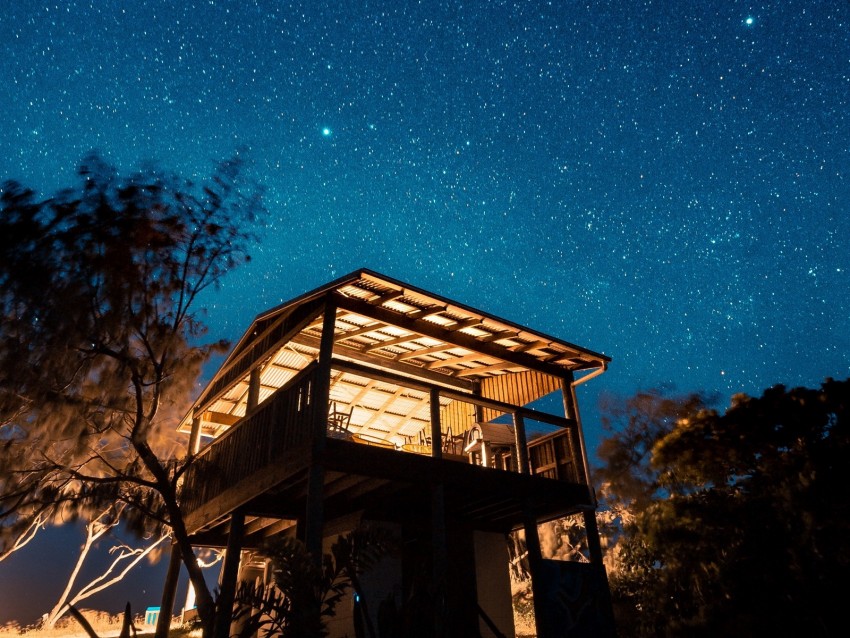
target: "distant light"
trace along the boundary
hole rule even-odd
[[[755,22],[755,19],[752,17],[747,17],[745,20],[745,24],[748,26],[752,26]]]
[[[329,137],[332,133],[331,129],[326,127],[322,129],[322,135],[326,137]]]

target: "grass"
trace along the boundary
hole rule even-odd
[[[72,617],[66,616],[59,620],[53,629],[44,629],[37,625],[22,627],[15,622],[0,626],[0,638],[19,638],[23,635],[27,638],[88,638],[87,634]],[[109,638],[118,636],[122,626],[123,614],[112,615],[105,612],[89,610],[80,610],[101,638]],[[169,638],[200,638],[200,630],[194,631],[188,628],[173,624],[169,634]],[[144,624],[144,618],[141,614],[132,619],[139,638],[149,638],[153,636],[154,628]]]
[[[26,626],[22,627],[16,623],[10,623],[0,628],[0,638],[10,638],[17,636],[25,635],[31,638],[67,638],[79,636],[86,637],[85,631],[69,614],[58,621],[55,627],[51,629],[44,629],[37,625]],[[90,610],[82,610],[83,614],[98,634],[102,636],[120,632],[122,620],[122,615],[112,615],[107,613]],[[139,627],[144,618],[133,619]]]

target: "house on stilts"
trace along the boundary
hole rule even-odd
[[[317,557],[339,535],[366,523],[385,527],[399,539],[397,555],[387,557],[373,583],[377,599],[370,612],[389,596],[405,621],[447,636],[514,636],[507,534],[524,529],[538,637],[613,635],[606,581],[595,518],[595,503],[574,387],[605,370],[610,358],[363,268],[258,316],[181,422],[195,460],[185,477],[181,495],[187,526],[197,546],[228,548],[220,585],[222,596],[232,596],[236,579],[268,578],[253,553],[270,535],[293,534]],[[587,562],[556,562],[543,557],[537,524],[567,516],[580,520],[586,532]],[[353,636],[356,599],[343,600],[330,624],[331,636]],[[416,601],[423,591],[431,592],[430,606]]]

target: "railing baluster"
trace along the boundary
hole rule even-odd
[[[182,501],[187,512],[193,511],[236,483],[273,462],[285,452],[307,442],[305,435],[313,413],[313,407],[306,400],[316,372],[316,365],[311,365],[248,416],[242,419],[219,439],[208,446],[195,457],[195,463],[187,469],[183,485]]]

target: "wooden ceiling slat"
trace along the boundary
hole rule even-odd
[[[244,530],[245,536],[259,532],[277,522],[279,519],[266,517],[255,517],[250,523],[246,523]]]
[[[408,414],[401,414],[397,412],[391,412],[388,408],[383,414],[384,418],[400,419],[407,421],[415,422],[426,425],[431,422],[426,417],[412,416]],[[361,410],[372,413],[378,412],[381,408],[364,405],[362,403],[357,406],[358,410]],[[408,399],[416,403],[420,403],[423,401],[427,401],[427,399]],[[357,424],[352,424],[358,427],[367,427],[365,426],[357,426]],[[376,390],[376,392],[380,392],[380,390]]]
[[[375,331],[387,327],[383,322],[376,322],[375,323],[350,331],[343,332],[335,335],[335,342],[343,341],[348,339]]]
[[[440,314],[446,311],[447,307],[443,305],[439,305],[437,306],[431,306],[412,312],[406,314],[407,317],[411,319],[420,319]]]
[[[402,288],[402,290],[395,290],[380,296],[376,299],[371,302],[374,305],[382,305],[389,302],[400,298],[404,296],[404,292]]]
[[[393,394],[392,396],[387,399],[379,409],[367,419],[366,423],[359,427],[363,429],[369,429],[373,423],[386,413],[396,398],[400,396],[404,393],[405,389],[404,387],[399,387]]]
[[[418,332],[425,336],[452,343],[472,351],[477,351],[513,364],[517,367],[529,369],[537,369],[553,376],[562,377],[569,371],[525,353],[513,352],[495,344],[483,341],[459,331],[452,331],[430,322],[422,320],[411,320],[403,314],[380,307],[375,307],[356,299],[339,295],[338,300],[339,306],[353,312],[361,313],[374,319],[388,323],[411,332]]]
[[[289,519],[277,519],[273,524],[263,529],[262,538],[268,538],[276,535],[287,529],[295,527],[297,522]]]
[[[350,403],[353,406],[358,404],[366,394],[373,389],[377,382],[374,380],[370,380],[352,399]]]
[[[317,316],[321,315],[323,306],[319,301],[312,301],[299,308],[295,308],[282,314],[276,319],[260,334],[237,344],[237,349],[229,355],[224,365],[214,376],[194,405],[194,409],[203,410],[229,391],[232,386],[244,378],[243,374],[247,372],[255,361],[261,360],[275,352],[293,336],[303,330],[305,325],[309,325]],[[288,331],[262,352],[258,354],[253,352],[256,344],[260,344],[286,321],[295,320]],[[229,381],[225,386],[219,387],[223,379],[234,373],[234,380]]]
[[[412,358],[433,354],[454,348],[459,348],[456,345],[448,343],[444,343],[436,346],[411,351],[397,356],[395,360],[402,361]]]
[[[205,411],[202,416],[202,423],[212,423],[221,426],[232,426],[242,418],[235,415],[211,411]]]
[[[393,436],[399,432],[406,422],[417,419],[408,416],[399,420],[397,424],[390,429],[389,436]],[[416,402],[414,407],[407,411],[409,415],[415,414],[422,406],[430,402],[430,396],[425,396]],[[430,421],[426,422],[430,424]]]
[[[477,326],[481,324],[483,320],[482,318],[477,318],[473,317],[465,320],[457,321],[454,325],[445,327],[448,331],[458,331]]]
[[[376,343],[366,347],[364,351],[371,352],[386,347],[388,347],[406,343],[421,338],[420,334],[411,333],[406,336],[396,338]]]
[[[548,342],[542,341],[535,341],[512,349],[516,352],[527,352],[538,349],[547,347],[549,346]]]
[[[337,345],[335,353],[345,358],[381,368],[408,376],[419,377],[426,381],[449,386],[464,391],[471,391],[472,387],[470,382],[462,379],[455,379],[444,374],[429,371],[413,365],[398,361],[394,358],[381,356],[376,354],[368,353],[342,343]],[[320,343],[318,338],[310,335],[300,334],[292,338],[293,343],[317,349]]]
[[[509,362],[503,362],[505,363],[494,364],[494,365],[463,369],[454,373],[454,376],[463,377],[479,374],[487,374],[493,372],[506,372],[526,369],[522,366]]]
[[[473,353],[468,355],[433,361],[427,364],[426,368],[431,369],[463,363],[472,362],[485,359],[492,359],[494,358],[478,353]]]
[[[484,342],[489,342],[498,341],[504,339],[517,337],[519,332],[510,330],[505,330],[492,333],[488,336],[482,337],[479,339]]]

